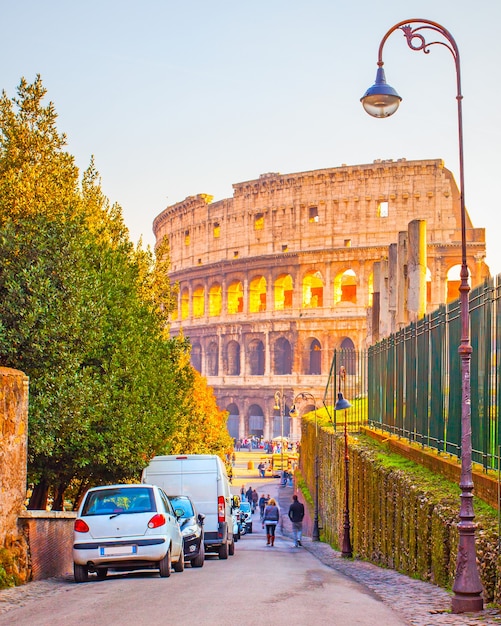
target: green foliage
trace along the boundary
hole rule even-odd
[[[64,492],[70,484],[76,499],[84,486],[106,482],[136,479],[151,457],[168,446],[173,433],[195,410],[192,398],[193,372],[189,362],[189,344],[185,339],[168,339],[166,323],[174,301],[167,276],[168,250],[162,246],[156,259],[149,250],[132,247],[119,205],[111,205],[101,190],[99,177],[92,160],[80,183],[72,157],[64,151],[65,137],[57,133],[55,107],[41,105],[46,92],[38,76],[32,86],[22,79],[17,98],[10,101],[4,93],[0,101],[0,364],[24,371],[30,378],[29,424],[29,480],[35,484],[31,505],[44,507],[48,490],[53,495],[55,508],[62,508]],[[211,440],[216,452],[226,443],[216,437]]]

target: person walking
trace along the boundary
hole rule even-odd
[[[252,494],[252,512],[254,513],[258,505],[259,497],[258,493],[256,489],[253,489]]]
[[[264,528],[266,525],[267,546],[274,547],[275,533],[276,527],[279,521],[280,515],[279,509],[274,498],[270,498],[270,499],[266,507],[265,506],[264,517],[262,527]]]
[[[303,504],[298,501],[298,497],[295,493],[292,497],[293,501],[289,507],[288,516],[292,523],[292,527],[295,548],[301,546],[302,532],[302,525],[305,512]]]
[[[267,500],[264,494],[262,494],[259,499],[258,503],[260,511],[260,521],[263,522],[264,518],[264,512],[267,502]]]

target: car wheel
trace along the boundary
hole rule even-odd
[[[195,558],[190,561],[191,567],[195,568],[199,568],[203,566],[204,565],[205,555],[204,550],[203,552],[203,547],[201,546],[199,553]]]
[[[108,568],[100,568],[96,570],[96,572],[97,578],[100,580],[104,580],[106,577],[108,572]]]
[[[226,542],[219,547],[218,553],[219,559],[224,560],[228,558],[229,552],[228,543]]]
[[[178,573],[184,571],[184,553],[182,552],[178,561],[173,563],[173,567],[174,571]]]
[[[253,527],[252,522],[249,526],[249,528],[248,532],[251,533],[253,532]]]
[[[169,549],[163,559],[159,561],[158,565],[159,569],[160,577],[170,577],[171,573],[171,566],[172,566],[170,549]]]
[[[233,539],[232,540],[229,546],[229,555],[232,556],[234,555],[235,551],[235,543]]]
[[[88,580],[88,568],[86,565],[82,565],[74,563],[74,578],[76,583],[80,583],[87,582]]]

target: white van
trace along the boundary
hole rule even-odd
[[[167,455],[154,457],[142,473],[142,482],[156,485],[162,488],[168,496],[185,495],[189,496],[195,504],[197,511],[205,516],[204,523],[204,539],[206,552],[217,552],[220,559],[226,559],[234,553],[234,545],[232,511],[232,498],[225,466],[222,461],[217,455],[201,454],[189,454],[187,455]]]

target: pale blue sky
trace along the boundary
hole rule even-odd
[[[84,170],[93,153],[106,195],[121,206],[133,240],[153,244],[152,221],[166,206],[203,192],[218,200],[232,195],[232,184],[253,179],[266,172],[288,173],[321,168],[370,163],[377,159],[410,159],[442,158],[459,180],[455,71],[451,53],[436,45],[428,55],[411,51],[399,31],[387,41],[384,58],[387,81],[404,97],[400,109],[392,118],[377,121],[365,114],[358,99],[375,79],[378,46],[383,35],[397,22],[416,17],[440,22],[455,37],[461,56],[464,126],[466,204],[474,225],[487,229],[487,253],[492,273],[501,273],[501,246],[499,242],[501,161],[499,119],[501,40],[497,33],[501,20],[500,0],[389,0],[385,2],[329,0],[205,0],[46,0],[0,0],[0,87],[13,97],[22,75],[31,82],[39,72],[59,115],[58,128],[68,137],[68,150]]]

